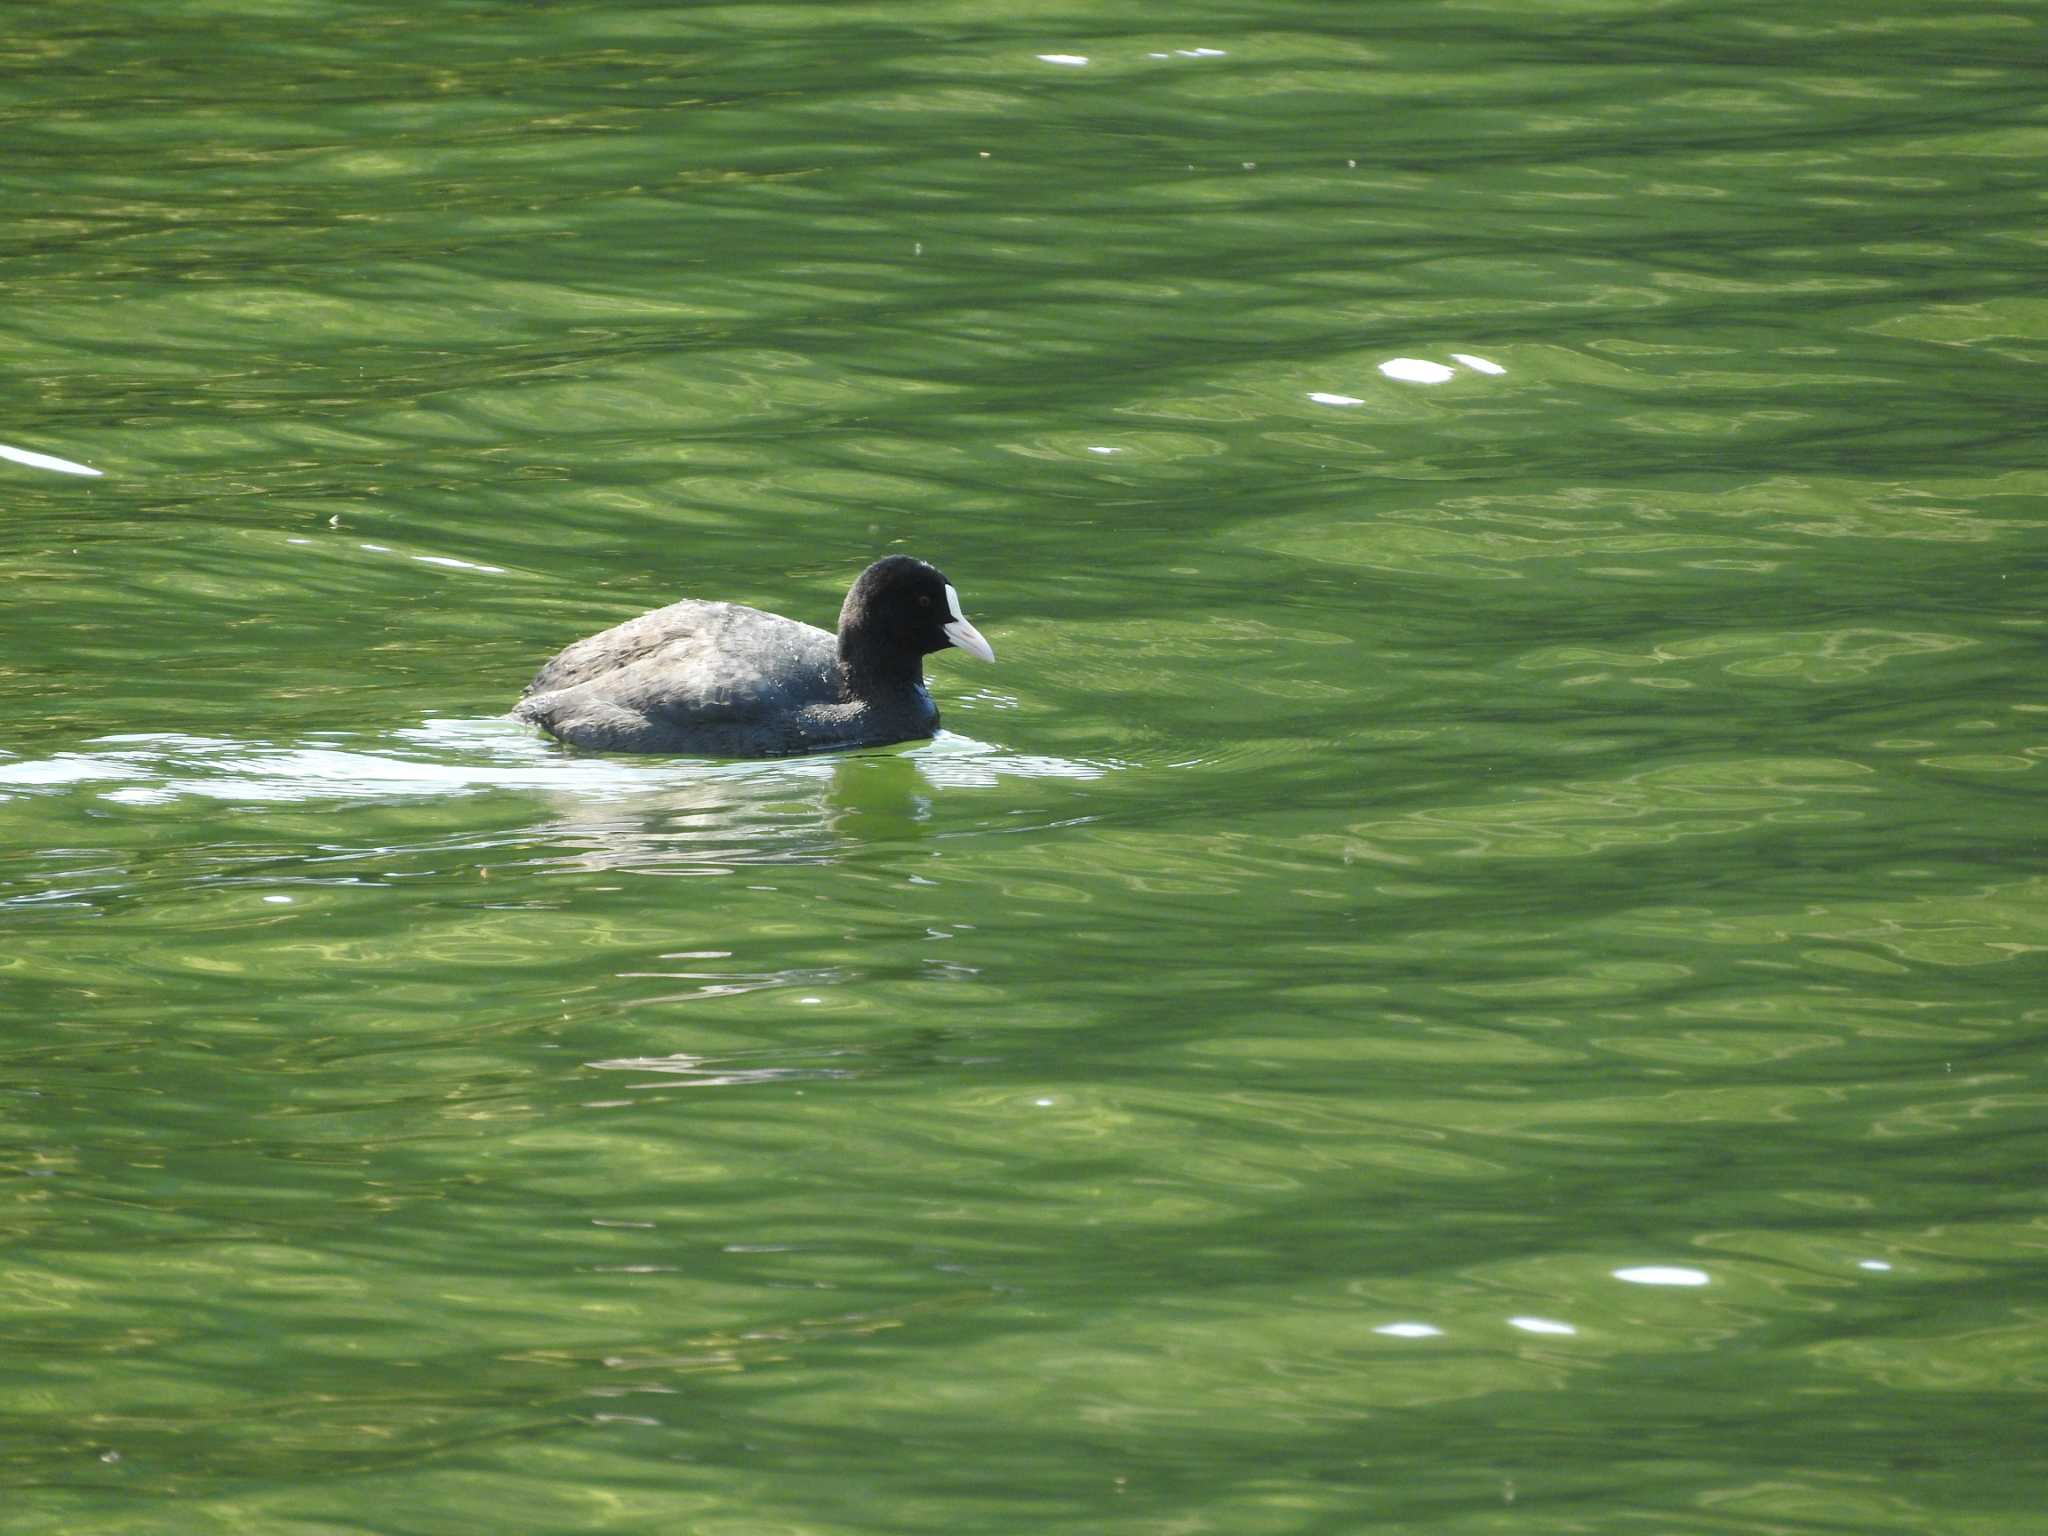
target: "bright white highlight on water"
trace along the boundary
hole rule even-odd
[[[1548,1335],[1576,1335],[1577,1331],[1573,1326],[1558,1321],[1526,1316],[1508,1318],[1510,1326],[1529,1333]]]
[[[1443,383],[1455,376],[1455,370],[1443,364],[1427,360],[1406,357],[1388,360],[1379,364],[1379,371],[1388,378],[1404,381],[1431,384]]]
[[[452,569],[464,570],[487,574],[507,574],[505,568],[461,560],[453,557],[419,554],[407,556],[416,562]],[[380,553],[401,553],[389,546],[362,541],[358,547],[365,552]],[[303,543],[308,541],[295,539],[287,542]]]
[[[1112,455],[1121,451],[1119,448],[1111,446],[1089,445],[1086,451],[1101,455]]]
[[[312,737],[294,746],[167,734],[124,734],[99,738],[82,750],[37,759],[0,756],[0,800],[87,784],[104,800],[130,806],[164,805],[186,797],[247,803],[297,803],[361,797],[412,798],[523,789],[545,792],[585,804],[653,796],[699,796],[737,811],[766,797],[779,802],[823,795],[859,753],[732,763],[658,758],[608,760],[564,754],[530,728],[501,717],[439,721],[373,736]],[[1131,766],[1118,758],[1076,759],[1018,753],[943,729],[933,740],[892,752],[916,769],[916,790],[993,788],[1006,778],[1096,780]]]
[[[1175,50],[1182,57],[1208,58],[1225,56],[1226,50],[1204,47],[1192,49]]]
[[[796,1081],[846,1078],[853,1074],[841,1069],[801,1066],[737,1067],[709,1058],[677,1053],[664,1057],[634,1057],[599,1060],[586,1063],[591,1069],[655,1074],[651,1080],[627,1085],[631,1090],[739,1086]],[[763,1248],[743,1251],[778,1251]]]
[[[1041,54],[1036,56],[1041,61],[1053,64],[1067,66],[1085,66],[1089,61],[1087,56],[1064,54]]]
[[[283,895],[266,895],[261,900],[267,904],[292,904],[293,898]]]
[[[1378,1334],[1403,1338],[1421,1338],[1442,1336],[1442,1330],[1432,1325],[1418,1322],[1400,1322],[1375,1327],[1372,1331]]]
[[[1333,406],[1356,406],[1365,403],[1362,399],[1339,394],[1320,392],[1309,392],[1307,398],[1316,403]]]
[[[1890,1271],[1893,1267],[1889,1262],[1875,1259],[1866,1259],[1859,1262],[1858,1267],[1865,1270],[1883,1272]]]
[[[465,561],[456,558],[431,555],[415,555],[410,558],[418,562],[455,569],[467,570],[491,574],[505,574],[504,568]]]
[[[87,466],[51,455],[0,444],[0,459],[6,459],[30,467],[89,477],[100,477],[103,472]]]
[[[1693,1268],[1670,1266],[1641,1266],[1613,1271],[1615,1278],[1634,1284],[1690,1287],[1703,1286],[1710,1283],[1710,1277],[1704,1272]]]
[[[1451,353],[1454,361],[1481,373],[1492,375],[1504,374],[1506,370],[1503,366],[1484,358],[1475,355],[1462,353]]]

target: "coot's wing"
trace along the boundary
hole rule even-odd
[[[523,700],[574,690],[580,699],[599,700],[646,718],[681,725],[780,718],[801,709],[837,699],[835,636],[812,626],[741,605],[684,600],[571,644],[543,667],[522,695]]]
[[[731,605],[684,601],[642,615],[572,643],[546,662],[523,691],[522,697],[572,687],[621,671],[643,660],[667,655],[686,668],[715,642],[717,610]]]
[[[629,678],[643,685],[651,678],[668,677],[681,693],[702,690],[726,695],[753,679],[755,685],[784,686],[797,679],[782,674],[814,675],[820,662],[830,662],[836,649],[834,636],[809,625],[741,605],[684,600],[637,617],[569,645],[543,665],[521,694],[527,696],[595,682],[626,686]]]

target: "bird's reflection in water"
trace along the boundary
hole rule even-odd
[[[1121,764],[1023,756],[943,731],[935,741],[859,752],[742,763],[671,760],[659,766],[561,754],[566,776],[556,788],[552,821],[531,831],[550,841],[574,843],[579,863],[673,874],[722,874],[744,866],[828,862],[855,850],[917,843],[933,836],[939,802],[950,791],[996,788],[1004,778],[1091,780],[1116,770]],[[587,782],[575,771],[586,766],[593,774]]]
[[[678,875],[717,875],[750,867],[829,862],[852,848],[881,843],[902,843],[928,836],[933,813],[932,788],[906,753],[885,749],[871,753],[748,765],[698,764],[696,774],[682,768],[628,795],[588,796],[568,787],[551,796],[551,817],[527,831],[532,840],[572,849],[578,864]]]

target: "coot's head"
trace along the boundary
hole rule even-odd
[[[918,674],[922,656],[955,646],[985,661],[994,661],[993,648],[965,617],[956,590],[941,571],[921,560],[894,554],[872,564],[857,579],[848,593],[839,621],[839,653],[843,662],[858,669]]]

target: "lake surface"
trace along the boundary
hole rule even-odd
[[[274,4],[234,12],[142,3],[16,8],[6,42],[0,688],[0,1527],[13,1534],[685,1532],[711,1536],[1298,1533],[2039,1533],[2048,1479],[2048,812],[2048,316],[2040,5],[1655,3],[1138,6]],[[932,658],[940,737],[884,751],[760,764],[577,756],[500,717],[539,662],[572,638],[683,595],[730,597],[826,624],[860,567],[898,548],[941,564],[999,659]]]

